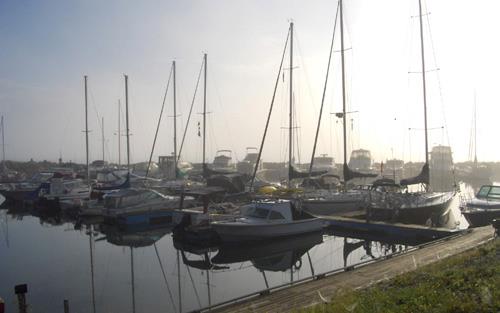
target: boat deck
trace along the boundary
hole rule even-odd
[[[329,299],[340,290],[364,288],[381,281],[387,280],[400,274],[410,271],[439,260],[465,251],[487,242],[493,238],[494,230],[490,225],[485,227],[477,228],[453,236],[420,246],[412,251],[396,256],[384,258],[384,260],[363,265],[353,266],[322,276],[318,276],[287,288],[283,287],[270,290],[262,291],[261,295],[257,294],[250,298],[240,299],[240,302],[227,303],[224,307],[212,307],[210,312],[288,312],[323,303],[322,299]],[[210,310],[206,308],[198,311],[203,312]]]

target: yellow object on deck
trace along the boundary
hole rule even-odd
[[[278,190],[275,186],[267,185],[269,186],[264,186],[258,189],[258,193],[261,194],[263,194],[270,195],[274,193]]]

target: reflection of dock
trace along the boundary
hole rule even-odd
[[[453,230],[445,228],[427,227],[428,226],[410,224],[394,223],[390,223],[375,221],[370,221],[368,222],[364,219],[335,216],[321,216],[320,218],[327,222],[330,227],[335,230],[338,231],[344,230],[358,235],[365,234],[381,238],[397,238],[400,240],[409,240],[417,242],[423,242],[437,239],[451,235],[461,231],[462,230]]]
[[[318,292],[325,298],[329,299],[338,291],[348,289],[363,288],[379,281],[386,280],[403,273],[465,251],[475,247],[493,238],[493,228],[489,226],[465,232],[459,235],[443,239],[411,249],[401,254],[382,257],[379,262],[367,262],[363,264],[333,271],[316,277],[302,280],[292,287],[278,286],[263,294],[268,294],[260,297],[258,293],[244,297],[232,302],[226,302],[224,307],[212,307],[210,312],[281,312],[294,311],[317,304],[322,303]],[[203,313],[209,309],[198,310]]]

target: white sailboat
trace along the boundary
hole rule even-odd
[[[438,225],[442,216],[447,213],[456,195],[456,191],[444,192],[430,192],[429,160],[427,110],[426,71],[425,63],[423,27],[422,18],[423,17],[421,0],[419,0],[419,15],[420,37],[423,104],[424,117],[425,151],[425,162],[420,174],[414,177],[400,180],[400,185],[404,188],[386,188],[390,186],[380,186],[380,189],[371,194],[372,198],[369,215],[376,219],[380,219],[396,221],[404,223]],[[425,189],[425,192],[408,192],[408,185],[422,184]],[[395,184],[388,184],[397,187]]]

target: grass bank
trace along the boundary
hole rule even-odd
[[[474,312],[500,312],[500,238],[469,251],[423,267],[415,271],[401,275],[390,280],[362,290],[342,290],[330,300],[328,304],[320,305],[307,309],[301,312],[329,312],[333,313],[342,312],[356,313],[391,312],[451,312],[455,313]]]

